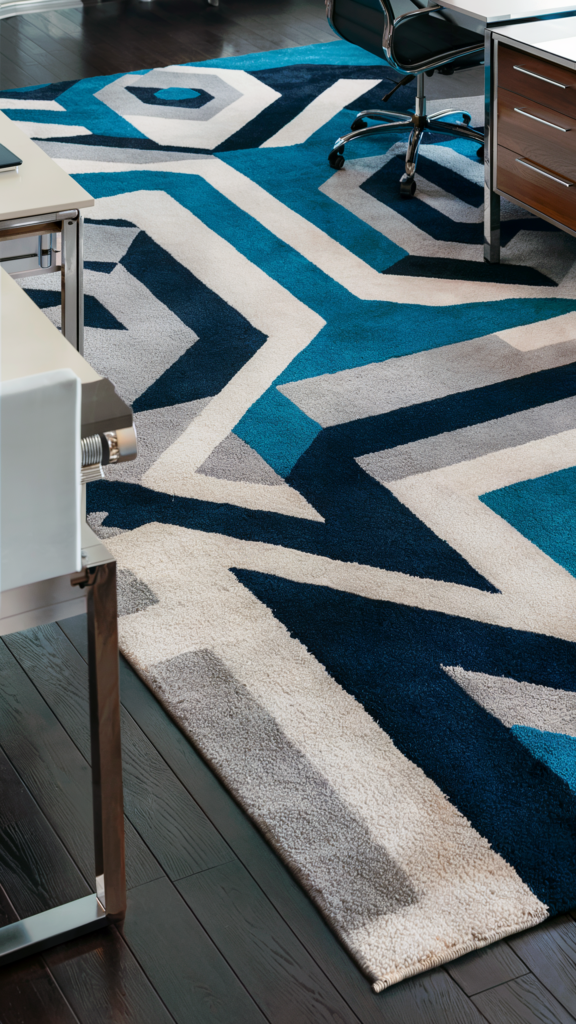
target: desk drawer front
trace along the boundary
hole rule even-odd
[[[507,90],[523,98],[576,118],[576,73],[562,66],[554,64],[513,48],[500,44],[498,50],[498,88]]]
[[[572,175],[568,176],[558,171],[550,156],[544,164],[529,160],[522,155],[498,145],[497,188],[510,196],[531,207],[535,212],[543,214],[565,225],[571,229],[576,231],[576,165]]]
[[[545,166],[553,165],[556,171],[571,178],[576,174],[576,120],[533,101],[524,99],[518,95],[501,88],[498,92],[498,144],[537,164]]]

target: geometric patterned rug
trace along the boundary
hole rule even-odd
[[[90,521],[119,559],[122,650],[299,879],[377,990],[576,906],[576,240],[504,202],[502,264],[490,267],[482,259],[482,171],[472,143],[441,136],[425,138],[414,200],[397,197],[405,139],[377,139],[351,148],[342,172],[329,169],[327,151],[360,109],[377,104],[396,77],[383,62],[341,42],[0,93],[0,106],[98,200],[86,220],[86,356],[135,409],[140,456],[88,487]],[[54,278],[47,276],[22,283],[53,320],[60,316]],[[395,94],[399,108],[412,105],[412,85]],[[482,98],[463,101],[479,124]]]

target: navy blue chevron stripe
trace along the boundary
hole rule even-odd
[[[195,499],[189,499],[150,490],[139,485],[110,481],[88,484],[87,512],[108,510],[105,526],[131,530],[150,522],[167,523],[197,530],[219,533],[240,539],[275,544],[343,561],[357,562],[421,577],[458,583],[495,593],[494,587],[479,574],[455,551],[438,537],[388,491],[357,467],[360,479],[355,502],[338,509],[339,489],[334,492],[334,503],[326,524],[284,515]],[[372,520],[367,532],[365,502],[380,521]]]
[[[204,284],[141,230],[120,262],[135,277],[140,281],[185,324],[199,336],[198,340],[133,403],[133,410],[137,412],[204,398],[217,394],[265,342],[266,336],[250,324],[248,320]]]
[[[363,183],[361,189],[400,214],[433,238],[440,241],[453,241],[465,244],[480,245],[483,241],[483,226],[481,222],[469,223],[454,221],[426,203],[418,201],[407,202],[398,194],[398,182],[404,170],[404,157],[395,156]],[[534,218],[521,218],[501,221],[501,241],[504,246],[521,230],[550,232],[558,230],[545,221]],[[477,206],[478,187],[472,182],[442,167],[442,187],[449,192],[454,188],[457,195],[471,205]],[[429,168],[435,162],[421,156],[418,162],[418,170],[425,179],[429,175],[433,182],[438,174],[436,166]]]
[[[576,691],[576,647],[567,642],[386,602],[375,601],[321,587],[297,583],[257,572],[235,569],[235,575],[327,669],[337,682],[360,702],[407,757],[422,768],[472,824],[515,869],[553,915],[576,904],[576,797],[557,775],[529,753],[508,728],[482,708],[441,669],[442,663]]]
[[[558,401],[576,394],[576,362],[525,375],[479,388],[461,392],[442,398],[398,409],[382,415],[367,417],[327,428],[320,434],[295,466],[290,479],[294,486],[299,486],[299,474],[307,460],[321,457],[312,453],[312,449],[324,446],[340,453],[340,457],[354,457],[397,446]]]

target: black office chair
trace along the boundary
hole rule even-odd
[[[419,147],[424,130],[466,138],[483,144],[484,132],[470,127],[471,115],[464,111],[448,109],[427,116],[423,74],[431,75],[437,70],[444,74],[451,74],[455,69],[475,66],[484,62],[484,36],[455,23],[439,4],[427,8],[418,0],[410,0],[418,8],[396,17],[389,0],[326,0],[327,17],[333,30],[344,39],[385,60],[393,68],[406,76],[382,100],[387,100],[399,86],[417,78],[415,113],[381,110],[366,110],[357,115],[349,133],[336,140],[328,159],[333,169],[340,170],[344,163],[344,147],[353,140],[387,133],[410,132],[405,164],[405,172],[400,180],[400,194],[407,198],[413,196],[416,190],[415,174]],[[445,122],[445,117],[461,114],[462,122]],[[368,126],[364,118],[385,123]],[[483,146],[477,153],[483,159]]]

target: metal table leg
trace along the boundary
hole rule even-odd
[[[83,332],[84,324],[83,289],[83,218],[79,210],[74,218],[67,218],[62,221],[62,332],[69,342],[82,354],[84,338]]]
[[[116,579],[116,562],[109,562],[86,571],[89,577],[87,589],[91,741],[94,827],[97,895],[109,918],[122,919],[126,908],[124,837],[120,720]]]
[[[493,104],[494,78],[494,46],[491,30],[487,29],[485,35],[485,131],[484,154],[485,181],[484,190],[485,201],[484,206],[484,260],[490,263],[500,263],[500,197],[494,192],[496,161],[495,128]]]
[[[116,562],[110,561],[87,569],[77,576],[61,578],[86,590],[88,619],[90,716],[95,855],[96,893],[0,928],[0,966],[122,919],[126,908],[123,805],[122,786],[116,583]]]

